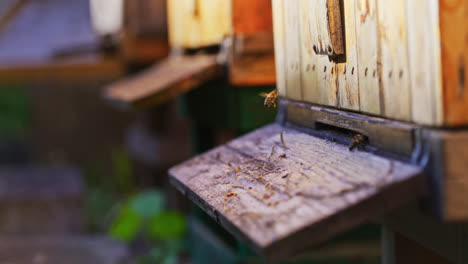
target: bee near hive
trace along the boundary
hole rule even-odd
[[[279,95],[276,89],[268,93],[261,93],[260,96],[265,97],[264,106],[269,108],[271,107],[276,108],[276,100]]]

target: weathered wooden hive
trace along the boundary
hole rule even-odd
[[[468,95],[465,82],[466,69],[468,2],[443,0],[394,0],[272,0],[273,10],[277,87],[281,101],[277,122],[201,155],[171,169],[170,176],[174,185],[234,235],[271,260],[281,260],[377,216],[386,214],[405,203],[426,196],[425,202],[434,215],[445,221],[468,221],[467,193],[468,135]]]
[[[141,74],[114,84],[107,88],[105,96],[112,101],[125,107],[134,108],[142,108],[154,106],[195,88],[206,82],[226,76],[233,86],[273,85],[276,79],[275,72],[273,37],[272,12],[270,0],[241,1],[211,0],[167,0],[168,35],[169,44],[172,51],[169,57]],[[224,68],[228,69],[226,75]]]

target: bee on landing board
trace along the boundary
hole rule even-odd
[[[278,93],[276,89],[268,93],[263,93],[259,94],[260,96],[265,97],[264,106],[267,107],[271,107],[276,108],[276,100],[279,94]]]

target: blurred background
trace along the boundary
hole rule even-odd
[[[127,263],[263,263],[246,246],[236,240],[171,187],[167,177],[167,168],[240,135],[274,121],[276,110],[263,108],[263,99],[257,94],[274,90],[272,51],[271,7],[264,10],[261,5],[252,7],[267,12],[268,23],[250,23],[243,18],[235,18],[249,28],[238,38],[229,38],[226,33],[239,32],[235,29],[220,33],[221,38],[201,45],[180,46],[175,38],[170,39],[168,32],[184,27],[176,18],[168,21],[168,3],[183,10],[194,1],[138,0],[0,0],[0,264]],[[220,72],[182,92],[170,85],[158,83],[165,60],[181,54],[186,57],[205,53],[223,60],[222,54],[257,31],[252,25],[258,25],[260,39],[269,45],[243,46],[244,54],[235,48],[231,59],[224,58],[232,67],[228,70],[223,63]],[[379,263],[379,226],[368,224],[287,263]],[[137,109],[133,101],[110,98],[106,91],[117,86],[124,90],[130,79],[134,90],[150,90],[151,95],[174,88],[178,92]],[[182,65],[175,63],[167,71],[172,83],[191,75],[171,77],[168,73],[177,72]],[[248,76],[240,70],[255,65],[254,76]],[[210,24],[222,24],[215,18]]]

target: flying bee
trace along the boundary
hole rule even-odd
[[[272,107],[276,108],[276,99],[278,96],[279,95],[276,89],[268,93],[261,93],[260,96],[265,97],[264,106],[267,107]]]

